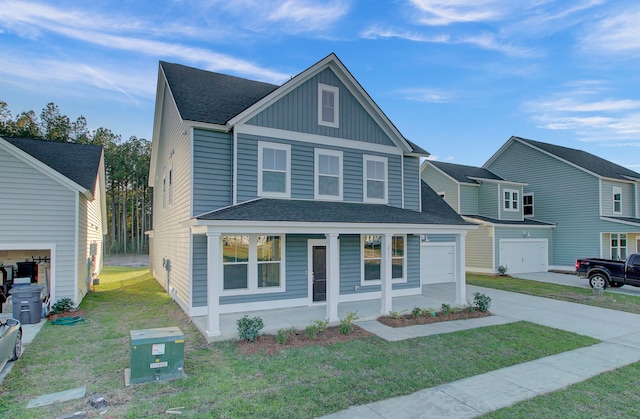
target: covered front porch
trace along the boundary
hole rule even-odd
[[[238,338],[236,321],[246,315],[250,317],[258,316],[263,320],[264,326],[263,333],[274,334],[280,329],[294,327],[298,329],[303,329],[314,321],[326,319],[327,314],[326,302],[302,307],[285,308],[239,312],[235,313],[220,314],[220,336],[207,336],[207,316],[196,316],[191,319],[209,342],[220,341]],[[439,311],[443,302],[452,306],[461,305],[456,303],[456,283],[451,282],[426,285],[423,285],[421,294],[406,296],[392,297],[392,311],[409,313],[414,307],[427,308],[432,308]],[[350,312],[357,312],[358,321],[373,320],[380,316],[381,299],[370,299],[372,300],[355,301],[338,303],[338,316],[341,320]],[[333,321],[330,325],[337,325],[340,321]]]

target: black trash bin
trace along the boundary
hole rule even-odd
[[[40,322],[42,311],[42,305],[41,292],[44,287],[35,285],[15,286],[8,292],[12,295],[13,313],[13,317],[15,318],[24,324],[35,324]]]

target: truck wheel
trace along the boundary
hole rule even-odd
[[[596,273],[589,277],[589,284],[591,288],[598,289],[606,289],[609,285],[608,278],[607,280],[606,276],[600,273]]]

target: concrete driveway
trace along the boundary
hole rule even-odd
[[[588,279],[580,278],[574,273],[539,272],[535,273],[514,274],[513,277],[524,279],[570,286],[572,286],[589,289]],[[636,296],[640,296],[640,287],[635,287],[627,285],[620,288],[607,288],[606,292],[616,293]]]

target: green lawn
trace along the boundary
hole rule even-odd
[[[525,280],[508,276],[493,276],[468,273],[466,277],[467,284],[543,297],[583,304],[633,313],[640,314],[640,297],[615,293],[611,293],[606,291],[601,295],[596,294],[593,290],[582,288],[548,283],[530,280]]]
[[[323,415],[356,405],[389,398],[595,343],[595,339],[525,322],[521,322],[395,342],[387,342],[375,336],[329,346],[312,346],[296,349],[285,349],[275,355],[242,355],[234,342],[207,343],[178,306],[148,274],[129,275],[126,269],[109,269],[100,274],[101,284],[85,298],[80,308],[86,311],[87,324],[75,326],[58,326],[47,323],[0,386],[0,416],[15,418],[53,417],[86,409],[96,418],[98,413],[88,405],[86,398],[36,409],[25,410],[29,400],[37,396],[82,386],[87,386],[87,396],[96,393],[104,394],[109,404],[107,417],[166,417],[165,410],[182,406],[182,417],[310,417]],[[186,378],[167,382],[139,384],[125,389],[123,372],[129,365],[129,330],[178,326],[186,336],[185,358]]]

